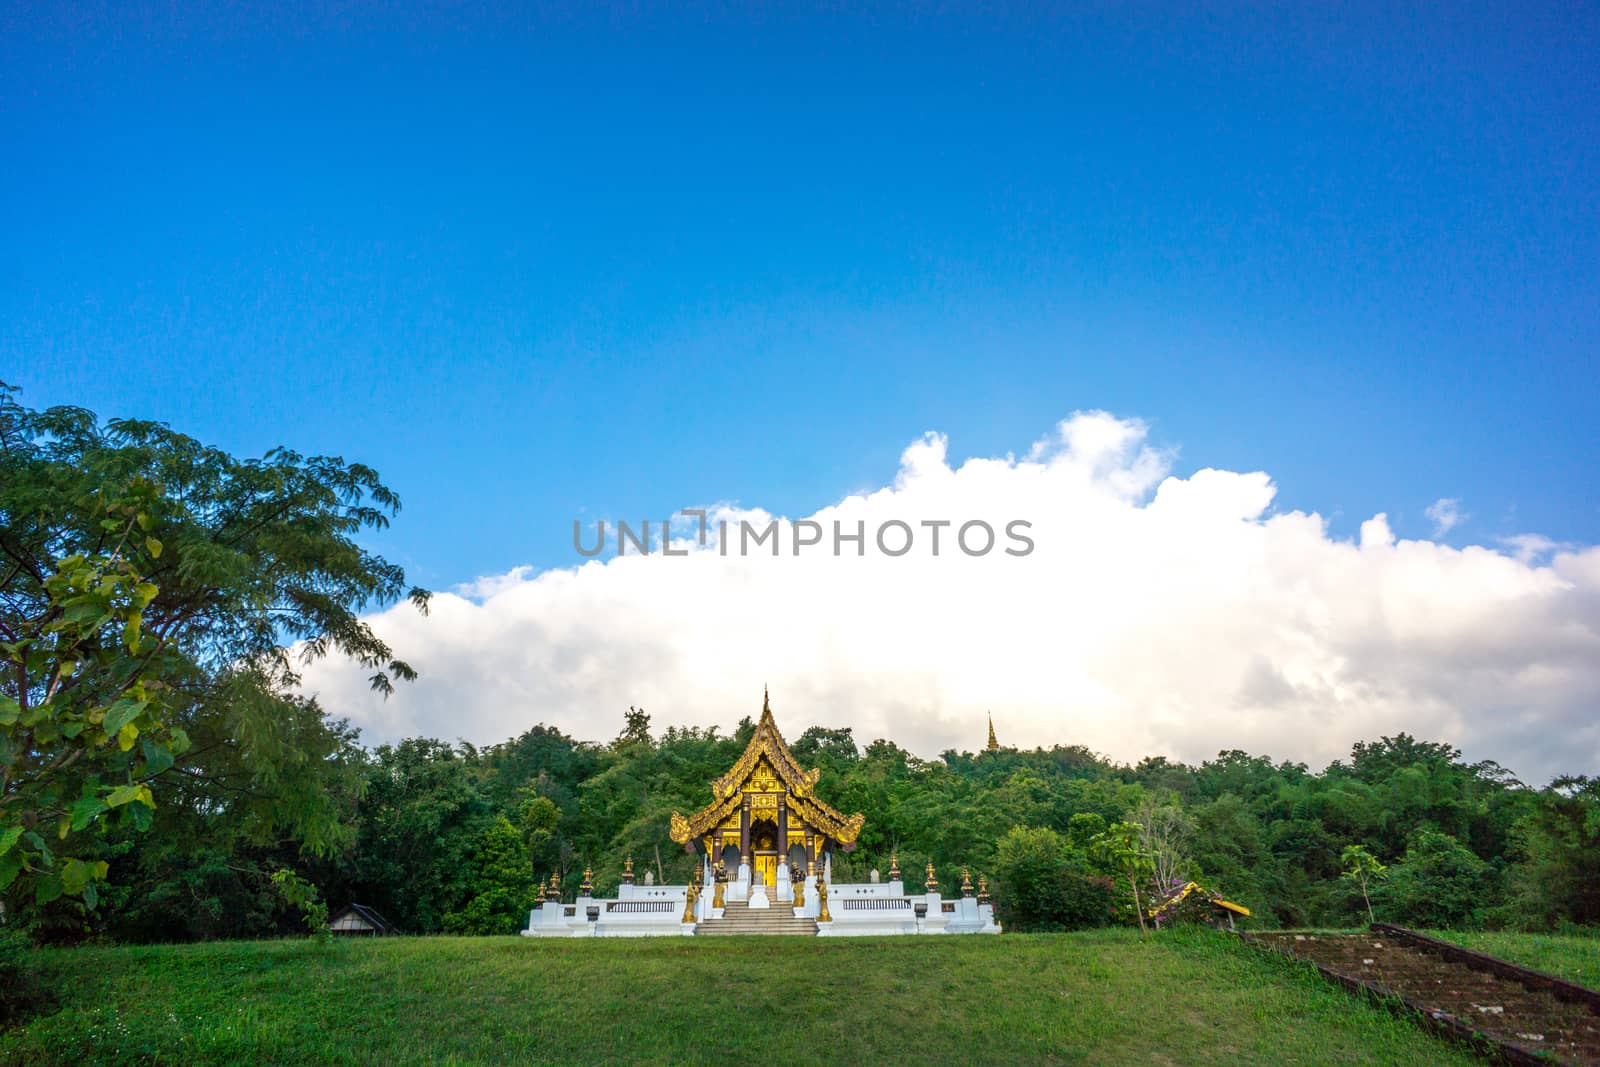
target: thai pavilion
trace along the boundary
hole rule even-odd
[[[593,899],[588,871],[575,904],[565,905],[554,890],[531,912],[526,936],[629,936],[755,933],[822,935],[948,933],[1000,933],[986,890],[975,894],[964,875],[961,898],[943,900],[930,863],[923,891],[907,893],[897,864],[892,862],[888,880],[857,884],[833,883],[831,857],[834,851],[853,851],[866,818],[858,812],[847,817],[814,793],[821,771],[800,766],[778,729],[765,696],[761,717],[743,754],[711,787],[712,801],[693,815],[671,814],[670,837],[702,860],[696,880],[690,885],[636,885],[628,863],[616,900]]]
[[[821,771],[801,768],[776,726],[766,696],[762,714],[746,750],[728,773],[712,782],[713,801],[687,819],[674,811],[669,834],[674,842],[722,864],[726,871],[739,873],[732,900],[746,899],[753,879],[775,892],[780,879],[790,880],[797,874],[801,877],[835,848],[852,852],[866,819],[860,812],[847,817],[816,796],[814,790]]]

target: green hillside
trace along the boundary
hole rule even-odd
[[[67,989],[55,1010],[0,1036],[0,1062],[21,1064],[162,1063],[696,1063],[736,1056],[808,1063],[1081,1063],[1438,1064],[1475,1062],[1470,1056],[1425,1034],[1411,1022],[1359,1002],[1311,975],[1221,935],[1199,930],[1145,938],[1124,929],[1085,933],[988,938],[542,941],[513,938],[411,938],[318,945],[302,940],[42,951],[42,966]]]

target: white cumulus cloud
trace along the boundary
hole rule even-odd
[[[943,435],[929,434],[908,446],[892,482],[806,516],[779,519],[779,544],[738,556],[738,520],[763,528],[772,517],[759,510],[710,505],[711,522],[730,521],[730,553],[696,543],[694,522],[673,526],[683,557],[607,555],[572,567],[489,576],[437,596],[426,618],[403,604],[371,617],[376,628],[422,675],[385,702],[366,691],[362,672],[335,660],[309,666],[304,684],[373,743],[418,734],[492,743],[544,721],[585,739],[613,737],[629,704],[644,706],[656,724],[732,725],[757,710],[766,683],[781,726],[794,737],[808,725],[851,726],[861,742],[885,736],[922,755],[982,746],[989,710],[1006,745],[1084,744],[1124,761],[1159,753],[1195,763],[1231,747],[1319,765],[1346,754],[1354,741],[1402,731],[1460,745],[1469,759],[1495,759],[1538,785],[1556,773],[1600,771],[1600,550],[1518,542],[1505,550],[1396,539],[1383,514],[1365,521],[1355,542],[1332,537],[1320,515],[1272,510],[1275,487],[1266,473],[1203,469],[1179,479],[1140,421],[1091,412],[1074,414],[1020,457],[976,458],[952,466]],[[996,530],[995,548],[976,557],[960,551],[959,527],[976,519]],[[912,551],[886,556],[873,534],[893,521],[910,528]],[[832,553],[835,524],[846,536],[864,528],[865,545]],[[1026,520],[1031,553],[1005,534],[1010,521]],[[885,534],[890,551],[906,540],[897,526]]]

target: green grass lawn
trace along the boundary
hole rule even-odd
[[[1600,935],[1557,935],[1493,932],[1427,931],[1433,936],[1595,989],[1600,989]]]
[[[743,1062],[962,1064],[1465,1064],[1477,1061],[1402,1018],[1362,1003],[1304,970],[1211,931],[1170,932],[1150,938],[1119,930],[1079,934],[964,938],[545,940],[514,938],[402,938],[317,945],[302,941],[42,951],[42,966],[68,989],[56,1010],[0,1035],[0,1062],[35,1064],[136,1063],[704,1063],[736,1056]]]

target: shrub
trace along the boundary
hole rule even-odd
[[[1017,931],[1047,931],[1080,929],[1109,924],[1113,913],[1113,888],[1109,879],[1091,872],[1056,832],[1050,829],[1015,827],[1002,838],[997,848],[995,875],[997,907],[1006,926]]]

